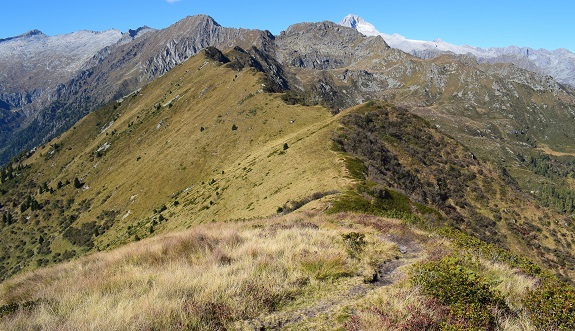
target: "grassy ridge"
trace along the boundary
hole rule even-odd
[[[278,208],[292,201],[302,201],[316,193],[339,191],[347,182],[341,178],[342,164],[328,147],[329,138],[337,120],[325,108],[286,105],[279,95],[264,92],[263,75],[250,67],[237,71],[200,54],[143,88],[90,114],[63,135],[7,167],[2,174],[0,209],[5,219],[0,223],[0,276],[4,278],[23,269],[31,269],[94,251],[116,247],[154,234],[181,229],[200,222],[267,216],[275,214]]]

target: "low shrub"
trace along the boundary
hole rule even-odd
[[[523,303],[527,310],[530,317],[536,326],[538,330],[575,330],[575,288],[569,284],[563,283],[557,280],[550,279],[545,281],[541,287],[528,292],[523,299]]]
[[[365,235],[361,233],[353,232],[349,232],[351,233],[342,234],[342,236],[345,246],[347,252],[351,258],[359,258],[365,247],[366,246]]]
[[[470,269],[460,265],[462,261],[449,257],[437,261],[433,261],[422,263],[415,267],[411,278],[414,285],[421,287],[422,293],[438,299],[440,303],[449,307],[452,314],[460,321],[456,323],[465,328],[473,326],[482,330],[494,330],[496,326],[496,313],[508,310],[506,303],[496,291],[491,290],[488,284],[478,275]]]

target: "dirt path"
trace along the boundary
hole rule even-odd
[[[570,153],[555,151],[551,149],[547,146],[543,145],[542,147],[536,148],[546,154],[554,156],[575,156],[575,153]]]
[[[385,262],[378,267],[377,275],[372,282],[355,284],[346,290],[336,293],[332,293],[327,297],[311,303],[311,305],[292,311],[274,313],[268,316],[263,320],[258,319],[242,322],[237,325],[237,329],[244,330],[269,330],[298,329],[298,324],[310,321],[321,315],[333,317],[338,310],[352,301],[360,299],[370,292],[382,287],[394,284],[405,276],[400,267],[413,264],[420,259],[421,246],[415,241],[409,238],[390,235],[382,235],[380,240],[397,244],[400,253],[393,259]]]

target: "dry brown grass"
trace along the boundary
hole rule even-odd
[[[10,304],[19,304],[19,308],[1,314],[0,330],[70,330],[87,329],[164,330],[273,329],[302,330],[388,330],[443,329],[458,318],[449,308],[426,294],[409,280],[411,266],[422,261],[438,261],[448,256],[458,256],[465,266],[477,274],[504,299],[509,309],[495,317],[497,328],[503,330],[535,330],[522,300],[528,290],[536,288],[538,280],[504,264],[487,261],[477,252],[462,250],[443,237],[415,229],[400,220],[348,213],[329,215],[307,210],[280,217],[238,222],[218,222],[196,225],[189,230],[161,235],[125,246],[109,252],[101,252],[70,262],[20,275],[0,285],[0,306],[4,309]],[[362,238],[359,246],[350,245],[344,238]],[[378,271],[378,278],[374,283],[371,276]]]
[[[312,217],[290,216],[259,221],[209,224],[197,226],[187,231],[160,236],[128,245],[114,251],[94,254],[71,262],[21,275],[2,284],[0,289],[1,305],[39,300],[40,304],[29,310],[22,309],[2,317],[1,329],[22,330],[38,328],[43,330],[114,329],[137,330],[224,329],[239,321],[260,319],[264,316],[290,306],[296,310],[299,296],[311,299],[304,304],[313,306],[314,301],[327,297],[339,286],[362,286],[365,270],[370,262],[398,254],[395,243],[381,240],[373,229],[359,226],[355,230],[366,234],[369,249],[364,252],[361,260],[350,257],[340,236],[350,231],[349,227],[336,225],[333,219],[324,221],[323,216]],[[351,214],[348,222],[354,222]]]

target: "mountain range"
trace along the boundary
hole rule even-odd
[[[267,31],[225,28],[206,15],[188,17],[161,31],[145,27],[122,34],[116,31],[79,34],[100,36],[111,43],[57,69],[60,81],[54,88],[47,74],[33,83],[23,79],[20,94],[35,85],[39,97],[25,104],[27,112],[4,100],[5,158],[20,146],[31,147],[7,161],[0,171],[0,329],[74,330],[88,326],[98,329],[347,329],[551,329],[568,330],[575,327],[575,221],[575,129],[575,89],[547,75],[506,62],[493,63],[450,52],[422,58],[397,48],[381,34],[369,35],[355,27],[328,22],[296,23],[275,37]],[[0,47],[28,40],[49,38],[36,31],[0,42]],[[46,70],[37,61],[34,70]]]
[[[97,107],[111,100],[120,98],[166,72],[206,46],[219,46],[237,44],[247,49],[255,42],[261,50],[268,52],[275,37],[264,31],[223,28],[209,17],[201,15],[187,18],[161,31],[145,27],[123,33],[113,30],[101,32],[81,31],[65,35],[49,37],[37,30],[15,37],[0,40],[0,66],[5,67],[0,77],[0,143],[0,162],[4,163],[22,151],[39,145],[67,129],[75,122]],[[354,28],[367,36],[381,36],[388,45],[420,58],[427,59],[443,54],[473,55],[474,59],[480,63],[512,63],[519,67],[554,77],[558,83],[574,84],[575,55],[565,50],[548,51],[514,47],[482,49],[469,46],[458,46],[439,41],[427,42],[407,39],[399,35],[390,35],[379,33],[374,26],[357,16],[349,15],[338,24]],[[285,80],[280,85],[287,87]]]
[[[558,82],[575,86],[575,55],[566,49],[551,50],[512,46],[500,48],[493,47],[483,48],[465,45],[461,46],[448,43],[440,39],[431,41],[413,40],[398,34],[387,34],[379,32],[374,26],[359,16],[350,14],[340,21],[340,25],[356,29],[363,34],[369,36],[381,36],[391,47],[396,48],[420,58],[425,59],[448,53],[462,55],[471,55],[476,58],[478,62],[493,63],[512,63],[519,67],[554,77]]]
[[[123,33],[112,30],[103,33],[81,32],[75,34],[47,37],[36,31],[14,38],[9,38],[0,42],[0,63],[14,70],[9,75],[5,75],[0,83],[2,99],[2,129],[0,159],[4,162],[24,149],[31,149],[69,128],[74,123],[94,109],[113,99],[118,99],[164,73],[208,45],[249,45],[254,40],[268,37],[264,31],[249,31],[221,27],[209,17],[201,15],[187,18],[163,30],[155,30],[145,27]],[[70,45],[84,56],[78,57],[73,54],[70,61],[65,60]],[[46,70],[45,63],[59,63],[60,70]],[[29,54],[24,62],[12,63],[19,60],[18,52]],[[102,36],[102,43],[98,44],[98,36]],[[68,39],[74,39],[76,43],[68,43]],[[232,42],[236,37],[245,39]],[[47,47],[52,50],[46,52],[42,51]]]

